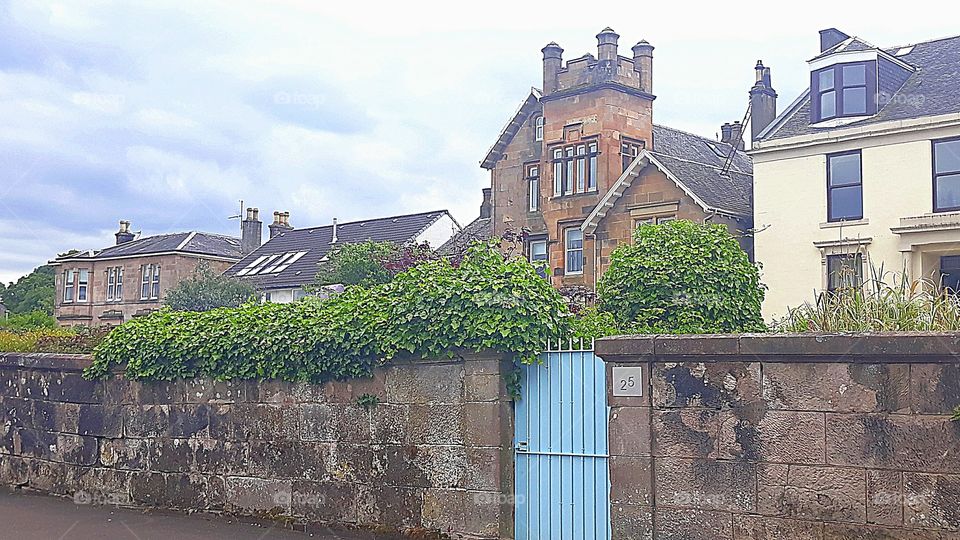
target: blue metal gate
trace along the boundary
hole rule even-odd
[[[589,350],[575,350],[571,348],[543,353],[541,364],[523,367],[521,400],[516,405],[515,449],[516,459],[516,500],[515,539],[520,540],[585,540],[610,538],[610,517],[607,425],[609,413],[606,400],[604,363]]]

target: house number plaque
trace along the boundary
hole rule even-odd
[[[643,388],[642,381],[642,367],[612,367],[614,385],[613,392],[613,396],[618,397],[641,397]]]

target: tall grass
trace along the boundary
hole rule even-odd
[[[960,331],[960,301],[956,293],[944,289],[939,282],[931,279],[908,280],[905,273],[884,272],[882,265],[878,270],[871,265],[869,279],[862,283],[832,292],[819,293],[812,303],[807,303],[791,310],[785,318],[774,323],[773,330],[784,332],[878,332],[901,331]]]

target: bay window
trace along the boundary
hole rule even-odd
[[[876,61],[839,64],[815,71],[811,75],[811,121],[815,123],[835,118],[870,115],[876,113],[876,100],[872,98],[877,94],[877,84]]]
[[[123,267],[112,267],[107,269],[107,294],[106,299],[108,302],[117,301],[122,301],[123,297]]]

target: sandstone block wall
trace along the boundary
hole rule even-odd
[[[132,382],[121,377],[94,382],[83,379],[80,372],[90,361],[80,356],[0,354],[0,484],[74,498],[75,502],[192,510],[381,529],[442,531],[457,537],[512,538],[512,491],[512,409],[501,379],[502,357],[473,355],[445,361],[398,361],[376,370],[374,378],[316,385],[269,382],[222,382],[199,380],[153,383]],[[376,405],[361,406],[358,397],[377,396]]]
[[[641,366],[644,373],[644,397],[615,397],[609,390],[613,537],[637,539],[811,539],[960,539],[960,423],[950,421],[950,413],[960,402],[960,335],[848,336],[803,336],[751,336],[615,338],[599,341],[596,353],[608,362],[608,389],[614,366]]]

